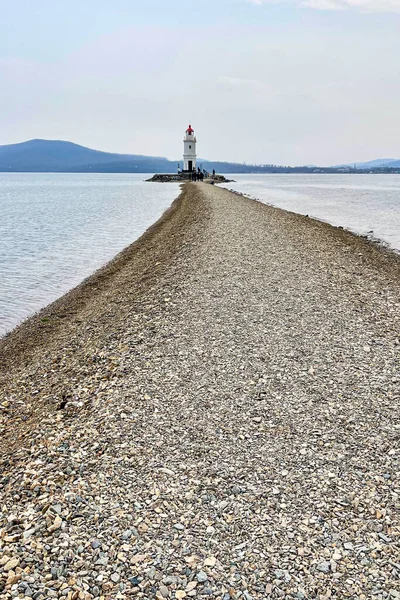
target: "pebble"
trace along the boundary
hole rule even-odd
[[[19,558],[14,558],[10,559],[5,563],[3,567],[3,571],[6,572],[13,570],[18,566],[20,561]]]
[[[323,561],[317,565],[318,570],[324,573],[329,573],[331,569],[331,563],[327,561]]]

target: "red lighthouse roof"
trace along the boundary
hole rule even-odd
[[[194,133],[194,131],[191,125],[189,123],[189,126],[187,130],[186,129],[186,133],[190,134]]]

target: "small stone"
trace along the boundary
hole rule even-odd
[[[164,585],[160,585],[159,590],[163,597],[164,598],[168,598],[170,594],[169,589]]]
[[[101,543],[96,539],[91,542],[91,547],[94,549],[96,549],[100,547],[101,545]]]
[[[155,580],[156,573],[156,569],[154,566],[150,568],[147,574],[149,580]]]
[[[331,566],[330,562],[326,561],[323,561],[317,565],[317,569],[322,572],[325,573],[329,573]]]
[[[146,559],[146,554],[135,554],[131,559],[130,561],[131,565],[137,565],[137,564],[145,561]]]
[[[122,537],[123,540],[129,540],[132,536],[132,531],[129,529],[127,529],[127,530],[123,532]]]
[[[120,579],[120,575],[117,573],[113,573],[110,578],[114,583],[118,583]]]
[[[203,571],[199,571],[197,575],[197,581],[200,583],[206,582],[208,579],[208,578],[207,574]]]
[[[352,550],[354,547],[352,543],[350,542],[345,542],[343,545],[343,547],[347,550]]]
[[[9,560],[5,564],[2,569],[6,572],[13,570],[18,566],[20,561],[19,558],[16,557]]]
[[[53,532],[61,528],[62,524],[62,519],[60,516],[56,516],[56,517],[52,525],[48,527],[48,532]]]
[[[215,566],[216,562],[217,559],[213,556],[206,558],[204,562],[204,566],[213,567]]]
[[[162,578],[162,583],[167,586],[172,585],[177,585],[180,580],[178,577],[174,576],[167,576]]]
[[[25,531],[24,531],[23,535],[23,539],[26,540],[30,538],[35,532],[35,528],[32,528]]]
[[[334,561],[339,561],[342,557],[341,553],[335,552],[332,557]]]
[[[177,590],[175,593],[175,597],[177,600],[181,600],[186,597],[186,592],[182,590]]]
[[[162,467],[164,468],[160,468],[159,471],[165,474],[170,476],[174,476],[175,474],[175,472],[170,469],[166,468]]]
[[[215,528],[212,526],[208,526],[206,529],[206,533],[210,535],[213,535],[215,532]]]
[[[197,585],[197,581],[193,580],[188,583],[186,587],[186,592],[190,592],[195,589]]]
[[[10,570],[8,574],[7,580],[6,584],[11,586],[18,582],[21,578],[21,574],[16,574],[14,571]]]

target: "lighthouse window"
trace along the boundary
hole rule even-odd
[[[193,146],[189,145],[189,149],[191,149],[191,147]]]

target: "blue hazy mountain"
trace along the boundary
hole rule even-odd
[[[70,171],[74,172],[95,171],[99,169],[106,171],[110,168],[118,170],[117,165],[129,167],[131,172],[140,172],[144,168],[146,173],[161,169],[162,170],[171,162],[161,157],[150,157],[138,155],[120,154],[109,153],[95,150],[66,141],[34,139],[26,142],[0,146],[0,171],[34,171],[61,172]],[[173,162],[175,171],[177,165]]]
[[[377,159],[365,162],[360,162],[337,165],[336,164],[335,168],[348,167],[352,167],[356,166],[357,169],[374,169],[382,167],[391,168],[396,168],[400,167],[400,159],[388,158],[383,158],[381,159]]]

